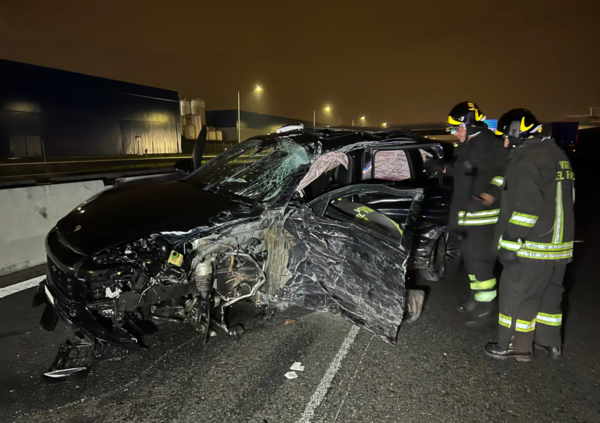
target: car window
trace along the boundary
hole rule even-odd
[[[406,154],[403,150],[382,150],[375,153],[373,160],[373,179],[392,181],[403,181],[411,178],[410,166]]]

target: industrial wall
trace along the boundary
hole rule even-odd
[[[168,153],[180,152],[181,129],[178,92],[160,89],[4,60],[0,61],[0,158],[14,157],[67,156],[79,156]]]
[[[50,230],[59,220],[84,201],[105,189],[104,183],[100,181],[91,181],[66,184],[48,185],[0,190],[0,216],[2,216],[2,224],[0,228],[0,276],[45,263],[45,237]]]

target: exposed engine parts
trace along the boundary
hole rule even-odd
[[[213,261],[206,260],[197,264],[193,262],[192,263],[191,277],[195,284],[202,299],[207,300],[211,292],[213,285]]]

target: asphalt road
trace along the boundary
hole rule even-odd
[[[586,241],[576,246],[576,262],[570,265],[565,283],[569,291],[566,316],[564,358],[559,362],[538,354],[532,363],[498,362],[483,355],[483,344],[495,338],[496,327],[469,329],[462,324],[464,317],[453,310],[468,284],[464,271],[451,280],[425,285],[428,292],[425,311],[419,322],[401,327],[397,345],[392,346],[340,318],[293,308],[267,321],[249,304],[239,305],[231,320],[246,324],[246,335],[239,341],[219,335],[207,343],[188,326],[164,325],[159,333],[145,338],[151,348],[120,361],[99,362],[87,379],[47,384],[40,375],[50,364],[64,336],[64,327],[52,334],[37,327],[42,310],[30,308],[32,289],[0,299],[0,421],[19,422],[260,422],[600,422],[600,290],[598,266],[600,225],[594,221],[595,210],[578,205],[578,238]],[[297,379],[287,380],[284,375],[296,360],[306,366]],[[295,319],[294,323],[286,324],[284,319]]]

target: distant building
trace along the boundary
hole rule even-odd
[[[313,122],[309,121],[245,111],[241,110],[241,141],[257,135],[263,135],[274,132],[278,128],[284,125],[295,123],[302,123],[307,128],[313,128]],[[238,141],[237,124],[238,114],[238,110],[219,110],[215,111],[206,111],[206,120],[208,128],[222,131],[224,142],[231,141]],[[325,127],[328,125],[317,122],[317,127]]]
[[[181,124],[178,92],[139,85],[6,60],[0,61],[0,158],[14,158],[50,156],[98,156],[132,154],[170,154],[180,152]]]

